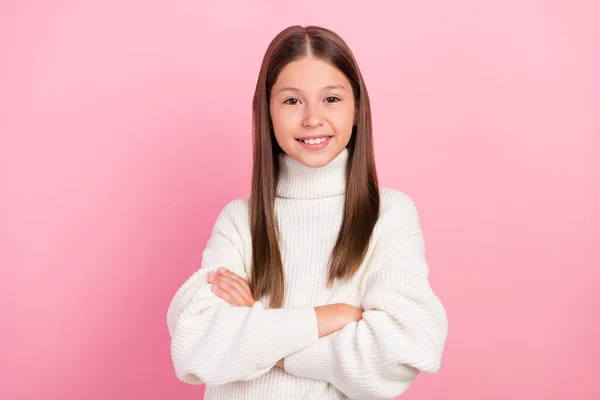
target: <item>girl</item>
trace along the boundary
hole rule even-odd
[[[447,318],[443,307],[429,285],[423,237],[415,205],[408,196],[399,191],[378,186],[374,157],[370,106],[366,86],[350,49],[338,35],[324,28],[292,26],[278,34],[268,48],[262,64],[253,101],[254,143],[251,198],[232,201],[220,212],[202,257],[201,268],[182,285],[173,298],[167,315],[175,373],[181,381],[192,384],[206,383],[205,399],[371,399],[394,398],[406,390],[421,370],[432,373],[439,369],[447,332]]]

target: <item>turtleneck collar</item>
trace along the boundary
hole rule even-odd
[[[283,152],[279,154],[279,160],[280,170],[276,193],[278,197],[302,199],[316,199],[344,195],[346,185],[345,176],[346,166],[349,156],[347,148],[344,148],[341,153],[326,165],[318,168],[308,167],[292,158]]]

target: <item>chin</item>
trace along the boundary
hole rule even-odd
[[[330,151],[319,153],[310,153],[308,154],[304,151],[300,153],[298,161],[305,165],[309,167],[315,168],[319,168],[325,166],[335,158],[335,155]]]

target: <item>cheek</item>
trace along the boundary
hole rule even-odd
[[[275,133],[275,137],[280,137],[293,136],[297,130],[298,122],[298,117],[297,113],[292,112],[291,110],[287,112],[279,110],[275,110],[271,114],[271,119]]]
[[[354,123],[354,114],[353,110],[344,110],[344,112],[339,113],[332,119],[332,123],[336,126],[334,128],[338,135],[349,136],[351,135],[352,130]]]

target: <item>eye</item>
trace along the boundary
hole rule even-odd
[[[284,104],[292,105],[296,105],[298,103],[298,99],[294,98],[289,98],[284,101]]]
[[[326,98],[326,102],[331,103],[337,102],[341,100],[342,99],[338,99],[340,98],[333,96],[331,96]]]

